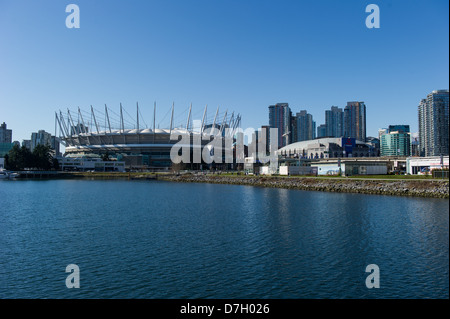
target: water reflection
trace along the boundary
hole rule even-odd
[[[13,183],[0,189],[0,203],[3,208],[0,223],[0,253],[2,257],[0,271],[0,298],[269,298],[448,298],[448,200],[299,191],[244,186],[127,181],[28,181]],[[54,278],[68,263],[78,263],[83,275],[83,290],[74,295],[63,286],[65,272]],[[382,289],[368,290],[365,286],[365,267],[373,262],[380,267]]]

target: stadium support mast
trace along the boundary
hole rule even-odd
[[[68,113],[68,118],[72,126],[72,128],[74,131],[75,134],[76,132],[76,128],[74,124],[73,120],[70,113],[70,112],[69,108],[67,111]]]
[[[224,117],[221,124],[219,133],[220,133],[221,136],[224,128],[224,125],[226,125],[226,123],[227,109],[224,115]]]
[[[207,106],[206,104],[203,116],[200,130],[200,134],[203,134],[204,122],[205,124],[205,119],[207,112]]]
[[[234,124],[235,119],[234,118],[234,113],[233,111],[230,119],[229,126],[231,128],[232,128]],[[231,130],[229,131],[230,135],[232,133]]]
[[[156,127],[156,100],[154,103],[154,109],[153,124],[153,132],[155,131]]]
[[[123,134],[124,144],[126,144],[126,137],[124,133],[124,123],[123,114],[122,105],[120,102],[120,125],[121,127],[120,129],[122,136]]]
[[[219,105],[218,108],[217,108],[215,116],[213,122],[212,127],[210,131],[210,135],[213,135],[211,134],[215,128],[215,125],[219,110]]]
[[[120,127],[121,125],[120,130],[123,135],[124,131],[124,123],[123,116],[122,105],[120,102]]]
[[[78,124],[78,128],[75,126],[69,109],[68,110],[68,117],[69,127],[71,123],[72,130],[74,131],[74,134],[72,134],[72,131],[70,132],[72,139],[73,142],[74,140],[72,136],[74,135],[76,136],[80,133],[76,132],[78,131],[79,126]],[[80,144],[80,139],[78,136],[78,144]]]
[[[65,136],[67,137],[71,136],[70,135],[66,126],[66,124],[64,120],[64,118],[62,114],[62,112],[60,109],[60,117],[59,117],[65,132]]]
[[[87,129],[86,131],[86,126],[83,118],[79,107],[78,108],[78,114],[79,118],[81,118],[82,123],[81,128],[79,122],[78,124],[79,130],[79,134],[82,133],[88,133]],[[88,145],[89,144],[90,146],[89,138],[86,139]]]
[[[62,132],[63,138],[65,138],[66,137],[60,121],[58,117],[58,115],[56,111],[55,113],[55,128],[56,126],[56,121],[59,125],[60,129],[60,137]],[[56,128],[55,130],[55,137],[56,135]]]
[[[139,110],[138,101],[137,103],[137,131],[139,135]]]
[[[191,114],[192,107],[192,103],[191,102],[188,115],[186,127],[186,131],[189,131],[189,127]]]
[[[241,118],[239,113],[236,118],[236,119],[233,124],[231,133],[231,137],[233,137],[236,130],[240,124],[240,120]]]
[[[155,138],[156,122],[156,100],[154,103],[154,109],[153,124],[153,144],[155,144]]]
[[[97,132],[98,135],[99,133],[99,139],[101,144],[102,142],[102,137],[101,139],[99,132],[100,134],[100,132],[96,119],[93,107],[92,106],[91,104],[91,115],[93,119]],[[106,133],[106,129],[105,127],[105,131]]]
[[[137,103],[137,129],[136,133],[137,131],[138,144],[140,144],[140,137],[139,132],[140,134],[139,119],[139,106],[137,101],[136,105]]]
[[[110,135],[112,132],[110,122],[108,111],[106,103],[105,105],[105,113],[108,124]],[[106,132],[106,128],[105,126],[105,130]]]
[[[81,113],[80,107],[78,107],[78,114],[81,119],[82,123],[82,127],[81,129],[83,133],[89,133],[86,130],[86,128],[84,120]]]
[[[173,128],[173,124],[174,110],[174,102],[173,102],[171,115],[170,126],[170,133],[168,134],[171,134]]]
[[[63,119],[61,116],[61,120],[58,116],[57,112],[55,112],[55,138],[56,136],[56,121],[58,124],[60,129],[59,138],[59,142],[63,144],[65,146],[67,145],[66,138],[70,138],[66,135],[64,128],[63,130],[63,124],[62,126],[61,122]],[[63,137],[61,140],[61,132]]]
[[[94,123],[96,127],[97,133],[101,132],[99,130],[99,129],[96,119],[94,111],[92,105],[91,106],[91,112],[94,122]]]

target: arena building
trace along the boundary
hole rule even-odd
[[[293,143],[282,148],[277,151],[278,155],[285,157],[291,157],[309,159],[321,159],[345,157],[375,157],[379,154],[372,144],[359,141],[353,138],[342,138],[321,138]]]
[[[149,170],[166,170],[172,167],[170,152],[173,146],[178,143],[184,133],[190,137],[190,149],[191,153],[196,144],[192,141],[201,141],[200,146],[202,150],[209,143],[214,139],[223,138],[227,135],[233,137],[236,130],[240,125],[241,115],[234,116],[234,112],[229,115],[228,111],[220,115],[218,107],[212,121],[208,121],[207,106],[204,110],[202,120],[192,121],[192,104],[189,108],[185,124],[175,125],[174,104],[167,114],[171,113],[170,122],[167,128],[157,128],[155,119],[156,109],[156,103],[154,109],[153,125],[149,128],[142,118],[138,104],[136,108],[136,117],[131,117],[120,104],[119,114],[115,113],[105,105],[104,112],[95,111],[92,105],[90,112],[85,112],[78,108],[76,123],[69,109],[66,114],[61,111],[55,114],[55,131],[59,128],[59,139],[65,147],[65,156],[73,157],[94,154],[125,162],[126,169]],[[205,169],[218,166],[214,162],[212,165],[192,164],[182,164],[181,166],[197,169]],[[171,139],[171,135],[178,135],[179,139]],[[225,143],[221,144],[225,147]]]

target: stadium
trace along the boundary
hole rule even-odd
[[[103,110],[96,110],[91,106],[90,111],[84,111],[79,108],[76,112],[68,110],[64,113],[60,110],[55,113],[55,136],[59,137],[60,141],[65,147],[65,157],[74,158],[98,156],[125,162],[127,169],[166,170],[173,166],[170,156],[171,149],[179,140],[169,138],[174,134],[188,134],[191,141],[190,145],[191,159],[192,157],[193,139],[200,140],[202,149],[214,139],[225,139],[225,137],[233,137],[235,132],[240,126],[241,116],[227,111],[221,114],[218,106],[214,116],[208,117],[207,105],[204,110],[200,120],[193,120],[192,104],[180,115],[176,118],[174,103],[163,118],[157,125],[156,120],[156,102],[154,105],[153,124],[149,127],[143,118],[138,103],[133,117],[120,105],[118,114],[105,105]],[[221,168],[227,168],[214,163],[212,165],[194,164],[182,164],[192,169]],[[170,115],[170,119],[164,128],[159,128]]]

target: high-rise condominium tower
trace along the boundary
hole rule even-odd
[[[418,107],[419,133],[419,148],[421,156],[430,156],[449,155],[449,90],[436,90],[429,93],[426,99],[422,99]]]
[[[366,140],[366,107],[364,102],[348,102],[344,110],[344,137],[353,138],[360,141],[365,142]]]

